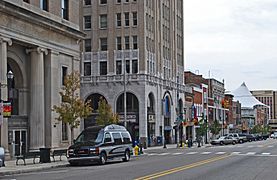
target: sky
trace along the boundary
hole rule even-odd
[[[185,48],[185,70],[208,77],[214,78],[222,82],[224,78],[226,90],[232,91],[238,88],[244,81],[250,90],[277,90],[277,0],[184,0],[184,16],[185,36],[184,40]]]

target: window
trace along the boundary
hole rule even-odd
[[[84,76],[90,76],[91,74],[91,63],[89,62],[85,62],[84,65]]]
[[[130,60],[126,60],[125,63],[126,61],[126,73],[128,73],[129,75],[130,71]]]
[[[67,75],[67,70],[68,68],[64,66],[62,66],[62,85],[65,85],[65,79]]]
[[[91,29],[91,16],[84,16],[84,29]]]
[[[129,26],[129,12],[125,12],[127,13],[124,13],[125,17],[125,26]]]
[[[138,49],[138,47],[137,36],[133,36],[132,39],[133,37],[133,49]]]
[[[125,49],[130,49],[130,41],[129,43],[130,39],[129,41],[129,36],[125,36]]]
[[[68,134],[67,123],[62,122],[62,141],[67,141],[68,139]]]
[[[100,75],[107,75],[107,62],[100,62]]]
[[[69,18],[69,4],[68,0],[62,0],[62,5],[61,3],[62,11],[62,18],[68,20]]]
[[[23,2],[28,3],[30,3],[29,0],[23,0]]]
[[[105,136],[104,143],[108,143],[112,142],[111,135],[108,133],[106,133]]]
[[[117,27],[121,27],[121,13],[117,13],[116,15],[117,23]]]
[[[137,12],[133,12],[133,26],[137,26]]]
[[[107,4],[107,0],[100,0],[100,4]]]
[[[121,3],[121,0],[117,0],[117,3]]]
[[[108,47],[107,40],[107,38],[100,38],[100,50],[103,51],[107,51]]]
[[[129,134],[124,132],[125,133],[121,133],[121,136],[122,134],[124,144],[132,143],[131,142],[130,135]]]
[[[136,59],[137,60],[132,60],[132,73],[134,74],[138,73],[138,60]]]
[[[85,52],[91,52],[91,39],[85,39]]]
[[[128,1],[130,0],[125,0],[126,3],[130,2]]]
[[[40,0],[40,8],[43,10],[48,11],[48,0]]]
[[[122,50],[122,46],[121,37],[117,37],[116,40],[117,45],[115,46],[117,46],[117,50]]]
[[[104,15],[100,15],[100,28],[105,28],[106,30],[107,26],[107,16],[105,13]]]
[[[84,5],[91,5],[91,0],[84,0]]]
[[[122,62],[120,61],[116,61],[116,74],[122,74]]]
[[[120,133],[112,133],[112,134],[114,141],[115,145],[119,145],[122,144],[122,141]]]

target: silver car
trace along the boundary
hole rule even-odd
[[[231,144],[235,145],[236,144],[236,140],[232,137],[228,136],[223,136],[219,138],[211,141],[211,144],[214,145],[218,145]]]
[[[5,153],[4,148],[0,147],[0,167],[5,166]]]

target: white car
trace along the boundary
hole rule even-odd
[[[274,139],[277,139],[277,132],[274,132],[273,135],[272,133],[270,137]]]

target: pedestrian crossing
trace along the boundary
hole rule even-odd
[[[254,152],[237,152],[239,151],[231,152],[226,152],[222,151],[218,152],[212,152],[208,151],[202,152],[193,151],[191,152],[184,152],[166,153],[144,153],[144,155],[149,156],[168,156],[173,155],[171,156],[184,155],[213,155],[211,154],[220,155],[228,154],[233,155],[238,155],[255,156],[276,156],[277,158],[277,154],[272,154],[268,152],[258,152],[260,153]]]
[[[243,145],[239,145],[231,146],[232,145],[228,146],[211,146],[211,148],[219,148],[217,147],[224,148],[272,148],[275,146],[273,145],[250,145],[244,144],[246,145],[241,144]]]

